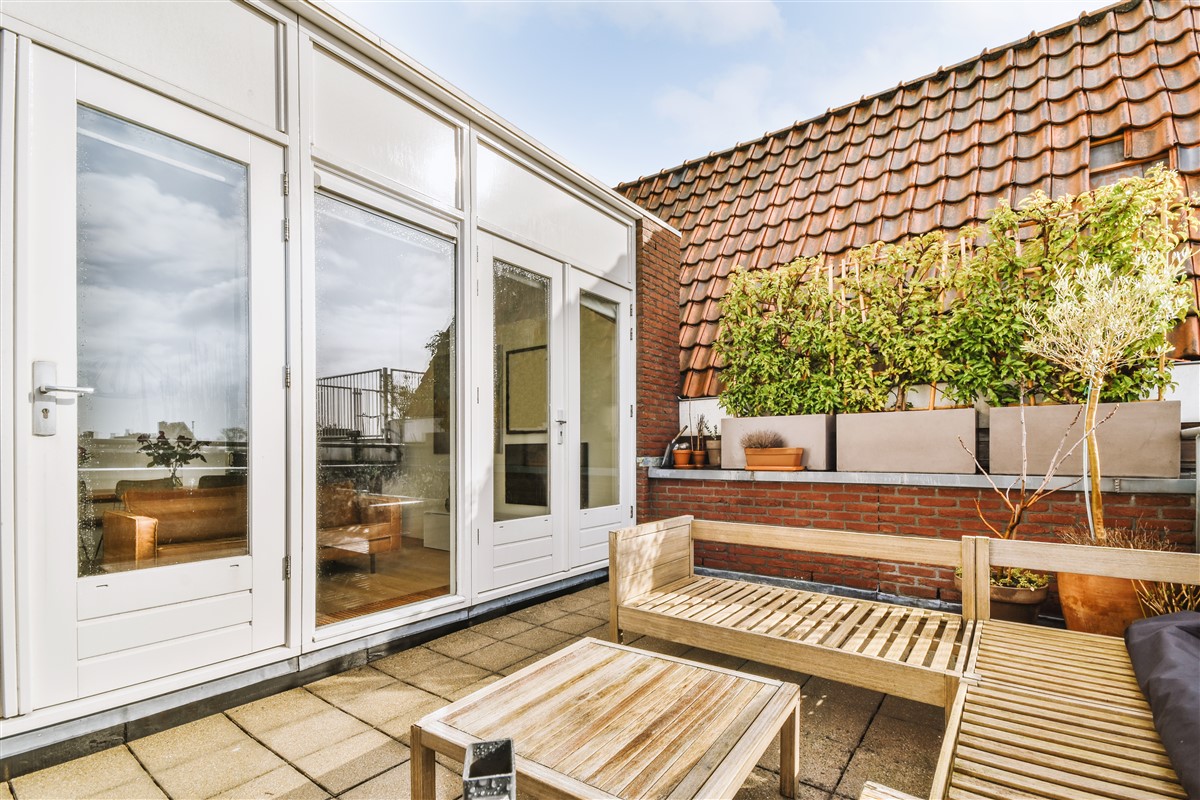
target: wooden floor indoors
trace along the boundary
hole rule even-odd
[[[450,593],[450,551],[423,547],[422,539],[405,537],[402,551],[376,555],[376,572],[370,572],[368,557],[327,561],[322,564],[317,587],[317,625],[324,625]]]

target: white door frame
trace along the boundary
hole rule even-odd
[[[19,590],[19,713],[206,665],[194,657],[206,648],[204,636],[162,650],[144,642],[146,668],[132,669],[139,659],[106,656],[86,670],[79,668],[79,619],[92,614],[130,612],[132,595],[201,601],[216,587],[254,587],[247,597],[252,623],[209,651],[210,663],[285,644],[286,590],[283,573],[287,526],[285,497],[286,433],[284,255],[281,223],[284,212],[279,175],[285,168],[283,148],[166,98],[42,48],[22,46],[22,72],[17,111],[18,250],[15,267],[14,420],[16,534],[21,572],[30,582]],[[32,361],[57,361],[59,384],[75,382],[76,110],[79,102],[249,165],[250,268],[250,556],[77,579],[75,480],[76,403],[58,403],[58,435],[49,438],[31,435]]]
[[[608,559],[608,530],[632,524],[634,483],[633,478],[634,427],[633,344],[631,310],[632,291],[571,266],[568,270],[566,311],[568,323],[567,375],[569,419],[568,440],[573,443],[569,453],[568,476],[569,491],[568,548],[570,569],[602,564]],[[618,497],[616,504],[588,509],[581,508],[580,475],[581,408],[579,351],[581,292],[587,292],[615,304],[617,311],[615,325],[617,338],[618,416]]]

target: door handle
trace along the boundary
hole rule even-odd
[[[41,385],[36,389],[40,394],[63,393],[69,393],[79,395],[88,395],[94,393],[95,389],[91,387],[62,386],[56,385]]]
[[[56,434],[57,424],[57,399],[51,396],[56,393],[70,394],[78,396],[94,394],[94,387],[67,386],[57,384],[57,364],[51,361],[34,361],[33,366],[32,383],[34,387],[32,407],[32,431],[35,436],[52,436]]]
[[[567,420],[565,416],[565,412],[561,409],[558,409],[556,415],[556,422],[558,426],[558,444],[564,444],[564,431]]]

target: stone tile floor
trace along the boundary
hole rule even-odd
[[[420,717],[585,636],[606,638],[608,614],[607,585],[600,585],[536,605],[339,674],[86,757],[0,783],[0,800],[91,798],[344,798],[350,800],[409,798],[409,726]],[[797,796],[803,800],[854,799],[867,779],[927,797],[943,726],[943,710],[828,681],[657,640],[630,637],[634,646],[797,682],[803,686],[802,784]],[[778,798],[778,743],[761,760],[737,796],[739,800]],[[461,796],[461,765],[438,756],[438,797],[447,800]]]

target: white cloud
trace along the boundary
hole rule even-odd
[[[762,64],[744,64],[733,67],[719,77],[696,89],[672,87],[659,94],[654,103],[655,113],[671,126],[672,137],[682,145],[694,149],[697,157],[711,150],[722,150],[742,141],[754,138],[771,128],[777,128],[791,120],[787,115],[794,112],[794,106],[776,88],[779,78],[778,72]]]

